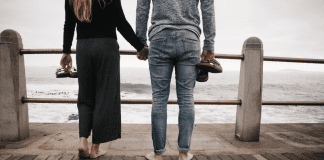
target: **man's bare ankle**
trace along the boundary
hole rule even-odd
[[[162,154],[159,154],[155,153],[155,156],[162,156]]]
[[[179,155],[182,156],[182,155],[187,156],[188,154],[188,152],[180,152],[179,150]]]

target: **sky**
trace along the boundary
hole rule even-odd
[[[263,41],[264,56],[324,59],[324,0],[215,0],[216,29],[215,48],[215,53],[220,54],[231,54],[240,55],[244,41],[250,37],[258,37]],[[11,29],[15,30],[21,35],[23,43],[24,49],[62,49],[63,39],[63,29],[65,17],[64,4],[64,0],[0,0],[0,32],[6,29]],[[314,64],[271,62],[264,62],[264,71],[276,71],[286,69],[292,69],[308,71],[324,71],[323,64]],[[61,55],[25,55],[25,62],[26,66],[42,66],[46,65],[59,67],[59,62]],[[135,30],[136,12],[136,4],[137,0],[121,0],[123,8],[126,18]],[[148,67],[148,61],[139,61],[133,56],[121,56],[121,67]],[[240,70],[240,60],[234,60],[218,59],[222,66],[224,71],[229,70]],[[136,50],[121,36],[118,32],[118,40],[121,50]],[[76,41],[74,38],[72,49],[75,49]],[[73,55],[73,62],[75,66],[75,55]],[[203,33],[200,40],[204,40]]]

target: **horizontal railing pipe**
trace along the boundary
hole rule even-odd
[[[62,49],[24,49],[19,52],[22,54],[62,54]],[[217,58],[230,59],[239,59],[239,60],[243,59],[243,55],[238,55],[220,54],[215,54],[216,59]],[[120,50],[120,54],[123,55],[136,55],[137,53],[136,51],[130,50]],[[75,54],[76,52],[76,50],[75,49],[71,49],[72,53],[70,54]]]
[[[244,59],[244,55],[237,55],[223,54],[216,54],[215,52],[214,56],[215,54],[215,58],[226,59],[230,59],[243,60]]]
[[[276,57],[264,56],[263,60],[266,61],[288,62],[307,63],[317,63],[324,64],[324,59],[318,59],[300,58],[281,57]],[[22,49],[20,52],[20,54],[62,54],[62,49]],[[242,60],[244,59],[244,55],[219,54],[215,54],[215,58],[226,59],[231,59]],[[136,51],[132,50],[120,50],[120,54],[123,55],[136,55],[137,53]],[[71,54],[75,54],[77,50],[73,49]]]
[[[22,98],[22,102],[25,103],[77,103],[77,99],[69,99],[49,98]],[[262,105],[311,105],[322,106],[324,105],[324,101],[262,101]],[[241,105],[241,100],[196,100],[193,102],[197,105]],[[152,100],[148,100],[142,99],[143,100],[135,99],[122,99],[120,104],[152,104]],[[177,100],[170,100],[169,99],[168,104],[177,104]]]
[[[324,101],[262,101],[262,105],[311,105],[322,106],[324,105]]]
[[[62,49],[22,49],[21,51],[20,49],[20,54],[62,54]],[[72,49],[72,53],[70,54],[75,54],[76,52],[76,50],[74,49]]]
[[[62,49],[22,49],[20,52],[20,54],[62,54]],[[130,50],[120,50],[120,54],[123,55],[136,55],[137,53],[136,51]],[[72,53],[70,54],[75,54],[76,52],[76,50],[75,49],[71,49]]]
[[[22,98],[22,102],[25,103],[77,103],[77,99],[67,99],[49,98]],[[242,101],[238,100],[195,100],[195,102],[194,103],[198,105],[240,105]],[[148,100],[130,99],[122,99],[121,102],[121,104],[152,104],[152,100]],[[168,104],[177,104],[177,101],[175,100],[170,100],[169,99]]]
[[[264,61],[269,61],[284,62],[290,62],[305,63],[319,63],[324,64],[324,59],[316,59],[302,58],[298,58],[282,57],[276,57],[264,56]]]

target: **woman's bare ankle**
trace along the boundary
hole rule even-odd
[[[90,158],[97,158],[98,157],[106,154],[106,152],[99,148],[100,144],[92,144],[91,149]]]
[[[89,153],[90,155],[89,151],[87,138],[83,137],[80,137],[79,140],[79,148],[78,146],[79,156],[82,157],[89,157]]]
[[[88,141],[86,140],[88,139],[84,137],[80,137],[79,140],[81,143],[87,143]]]
[[[83,137],[81,137],[79,138],[80,146],[80,147],[84,148],[86,151],[88,148],[88,143],[87,138]]]
[[[92,144],[91,149],[91,153],[98,154],[99,150],[99,148],[100,144]]]
[[[99,148],[100,144],[92,144],[92,148],[93,147],[97,149]]]

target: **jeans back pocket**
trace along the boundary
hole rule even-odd
[[[149,62],[150,63],[156,64],[158,63],[163,60],[163,59],[165,56],[165,52],[166,38],[161,37],[161,38],[152,39],[150,42],[149,55],[148,54]]]

